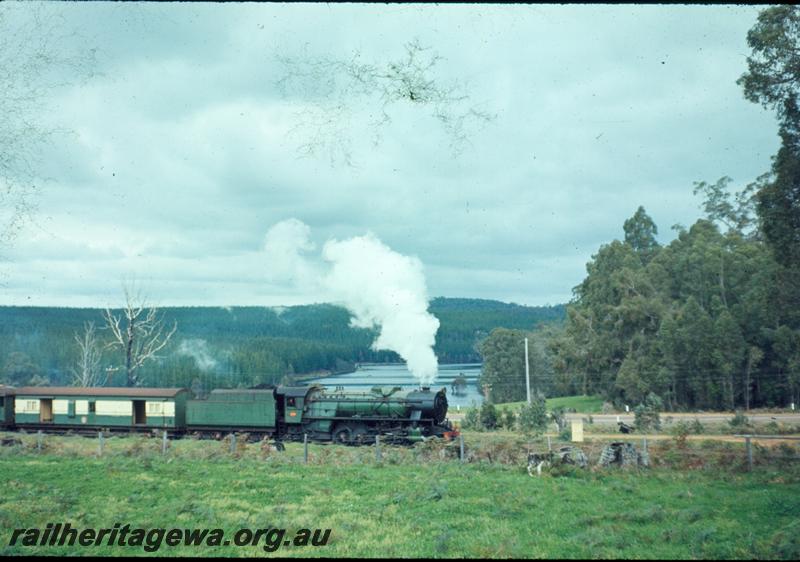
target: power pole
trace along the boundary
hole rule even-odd
[[[526,336],[525,340],[525,368],[526,380],[527,402],[530,406],[531,403],[530,379],[529,370],[529,366],[528,343],[528,339]]]

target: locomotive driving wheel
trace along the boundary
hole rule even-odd
[[[358,445],[368,443],[368,432],[366,427],[359,425],[344,424],[336,427],[333,433],[333,439],[335,443],[346,445]]]
[[[353,433],[353,428],[347,425],[339,425],[334,429],[333,436],[334,441],[339,444],[348,445],[352,443]]]
[[[366,428],[357,426],[352,429],[351,436],[351,443],[357,445],[361,445],[366,444],[368,440],[367,432]]]

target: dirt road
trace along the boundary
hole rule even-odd
[[[660,416],[663,423],[669,424],[672,417],[672,423],[680,421],[692,421],[697,418],[700,422],[726,422],[733,418],[734,413],[678,413],[662,412]],[[773,421],[787,423],[800,423],[800,412],[794,413],[754,413],[746,414],[750,422],[767,423]],[[593,423],[614,423],[621,421],[632,425],[635,418],[633,414],[628,414],[592,414]],[[575,413],[566,414],[568,420],[579,420],[587,417],[587,414]]]
[[[726,422],[733,418],[734,413],[680,413],[662,412],[660,416],[663,424],[667,425],[681,421],[692,421],[697,418],[700,422]],[[750,422],[767,423],[773,421],[787,423],[800,423],[800,411],[793,413],[750,413],[746,414]],[[630,425],[634,424],[634,416],[631,412],[621,414],[591,414],[593,422],[597,424],[614,424],[620,421]],[[465,413],[449,410],[448,415],[449,419],[456,421],[462,421]],[[566,413],[567,420],[578,420],[588,417],[590,414],[578,413]]]

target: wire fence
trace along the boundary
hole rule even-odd
[[[177,439],[166,432],[145,436],[113,436],[100,432],[94,437],[51,435],[39,432],[35,434],[6,433],[0,439],[0,456],[33,455],[104,458],[120,457],[153,461],[159,458],[178,461],[211,460],[253,460],[292,465],[358,465],[454,463],[490,464],[526,467],[532,455],[556,457],[566,448],[578,448],[585,457],[589,468],[598,467],[611,443],[628,444],[647,458],[647,465],[654,468],[691,469],[717,469],[737,471],[752,471],[762,467],[786,467],[800,459],[800,437],[748,434],[691,442],[678,436],[667,439],[654,439],[650,436],[592,439],[582,442],[561,441],[548,436],[533,438],[522,436],[500,437],[489,434],[461,434],[453,440],[430,439],[411,445],[392,445],[380,436],[371,437],[370,441],[359,446],[349,446],[313,441],[306,435],[300,442],[280,443],[266,439],[255,441],[247,434],[232,433],[219,440],[200,440],[188,437]]]

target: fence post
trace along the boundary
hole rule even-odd
[[[752,471],[753,467],[753,460],[751,440],[751,436],[746,436],[745,440],[746,446],[746,450],[748,467],[748,471]]]
[[[642,444],[644,453],[646,453],[648,452],[648,448],[647,441],[646,437],[643,437],[643,442]]]
[[[166,455],[167,449],[167,442],[168,438],[167,431],[165,430],[163,431],[162,442],[162,455]]]
[[[304,464],[308,464],[308,438],[307,433],[304,433]]]
[[[463,434],[459,433],[460,447],[460,457],[461,462],[464,462],[465,458],[464,457],[464,441]]]
[[[380,444],[379,435],[376,435],[375,445],[376,447],[376,460],[377,462],[381,462],[381,455]]]
[[[37,433],[37,451],[41,453],[42,445],[43,434],[41,430],[40,429]]]
[[[103,435],[102,431],[98,431],[98,456],[102,456],[103,452],[104,442]]]
[[[551,438],[548,434],[547,439],[548,451],[550,451],[552,450],[551,443]]]
[[[235,433],[231,433],[231,438],[230,453],[234,455],[236,448],[236,435]]]

